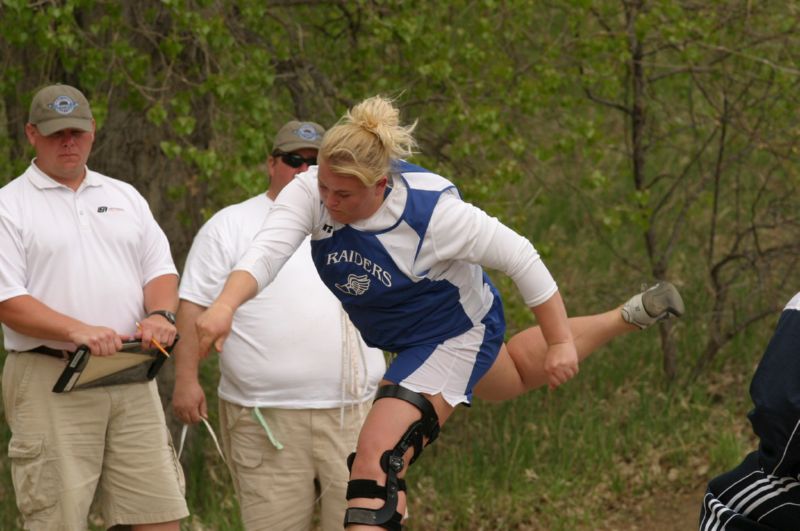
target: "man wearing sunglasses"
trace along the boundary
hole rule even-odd
[[[381,351],[367,347],[335,298],[321,282],[311,259],[309,240],[291,257],[271,288],[237,310],[232,331],[219,358],[221,377],[218,389],[221,437],[241,509],[243,523],[247,530],[274,529],[304,531],[311,529],[314,507],[319,499],[322,531],[341,530],[346,507],[347,457],[354,450],[360,427],[386,365]],[[204,225],[193,242],[181,281],[177,328],[182,337],[175,350],[176,372],[173,406],[176,416],[185,423],[196,423],[208,415],[205,396],[198,379],[199,356],[195,324],[196,317],[218,296],[229,274],[254,237],[284,186],[314,163],[325,130],[317,123],[292,121],[280,128],[267,161],[270,183],[266,193],[221,210]]]

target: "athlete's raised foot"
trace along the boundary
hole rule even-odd
[[[644,329],[655,323],[671,316],[680,317],[685,311],[684,303],[680,294],[674,285],[666,281],[659,281],[654,285],[629,299],[622,307],[621,311],[623,319],[627,322]]]

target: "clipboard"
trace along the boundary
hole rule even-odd
[[[62,393],[74,390],[127,383],[141,382],[153,380],[167,358],[157,347],[143,347],[141,341],[124,342],[121,350],[110,356],[93,356],[88,346],[82,345],[76,350],[70,354],[66,366],[51,390],[55,393]],[[170,353],[177,339],[166,350]]]

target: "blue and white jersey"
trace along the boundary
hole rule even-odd
[[[462,200],[452,182],[417,166],[401,161],[392,175],[391,188],[377,211],[369,218],[347,225],[334,221],[320,200],[315,167],[297,177],[282,191],[251,248],[235,268],[253,274],[261,288],[266,287],[307,233],[312,235],[312,255],[323,282],[340,300],[369,345],[396,352],[408,346],[439,342],[462,333],[481,322],[498,296],[481,266],[498,269],[513,278],[529,307],[546,302],[557,290],[555,282],[530,242],[478,208]]]
[[[391,226],[374,230],[363,230],[350,225],[340,225],[329,231],[320,231],[312,237],[312,256],[322,280],[340,300],[356,326],[369,344],[395,352],[411,345],[438,343],[467,331],[482,320],[498,295],[480,265],[450,260],[446,267],[433,268],[439,261],[433,245],[424,245],[433,213],[443,194],[458,196],[456,188],[448,180],[404,162],[393,178],[393,191],[405,196],[404,207]]]

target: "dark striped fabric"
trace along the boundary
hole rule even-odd
[[[759,449],[748,455],[738,467],[711,480],[704,498],[700,520],[700,531],[799,531],[800,526],[800,312],[796,307],[796,297],[782,313],[776,330],[756,371],[750,387],[754,408],[748,416],[759,439]]]
[[[761,468],[758,461],[758,452],[753,452],[735,469],[715,478],[709,483],[708,490],[704,498],[700,522],[700,531],[800,531],[800,483],[796,477],[784,477],[767,474]]]

